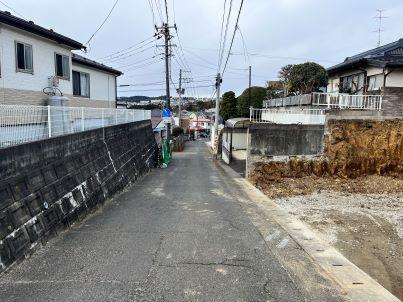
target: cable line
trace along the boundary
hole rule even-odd
[[[219,58],[218,65],[219,66],[221,51],[223,39],[223,34],[224,26],[225,16],[226,6],[227,0],[225,0],[224,3],[224,7],[222,17],[221,27],[220,40]]]
[[[152,40],[140,46],[129,51],[123,52],[121,54],[115,55],[111,57],[102,60],[100,61],[107,62],[112,62],[122,58],[130,57],[131,54],[133,54],[133,52],[142,53],[137,51],[141,50],[145,47],[149,45],[154,43],[154,41]],[[152,47],[148,47],[147,49],[153,48],[155,46],[150,46]]]
[[[224,75],[231,53],[232,48],[235,37],[239,22],[240,16],[242,9],[244,1],[245,0],[241,0],[240,8],[239,9],[237,18],[233,34],[230,46],[227,57],[222,74],[222,76]]]
[[[232,9],[232,3],[233,1],[231,0],[230,2],[228,14],[227,19],[226,27],[223,41],[223,45],[221,49],[221,53],[219,56],[218,73],[221,69],[222,63],[224,55],[226,45],[227,37],[229,26]]]
[[[104,20],[98,28],[91,36],[85,45],[89,45],[90,42],[98,32],[103,26],[109,18],[113,11],[119,1],[120,0],[116,0],[113,6]]]
[[[120,54],[129,50],[135,47],[144,43],[149,40],[154,38],[154,36],[153,36],[144,40],[129,47],[122,49],[118,51],[102,57],[96,59],[97,61],[104,60],[113,56]],[[154,39],[153,41],[150,42],[154,42]],[[147,45],[150,44],[149,42]]]
[[[0,3],[4,5],[6,7],[12,11],[17,15],[21,17],[22,19],[27,20],[27,18],[26,18],[11,7],[9,5],[2,1],[0,1]]]

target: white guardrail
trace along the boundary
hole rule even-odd
[[[322,109],[294,109],[290,110],[278,109],[260,109],[250,108],[250,121],[254,123],[265,123],[288,124],[324,124],[326,116],[326,111]]]
[[[52,137],[79,132],[92,129],[138,121],[151,119],[151,111],[147,110],[96,108],[72,107],[38,106],[0,105],[0,148],[32,141],[40,140]]]
[[[313,94],[308,94],[265,100],[262,106],[266,108],[282,107],[301,106],[308,105],[326,107],[329,109],[347,109],[370,110],[381,110],[382,106],[382,95],[353,95],[337,93],[311,93]]]

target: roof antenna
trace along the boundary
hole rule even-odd
[[[378,28],[375,32],[379,33],[378,34],[378,38],[377,47],[380,47],[381,45],[382,32],[384,32],[384,31],[382,27],[382,20],[387,18],[389,17],[383,16],[384,9],[377,9],[378,15],[375,17],[373,18],[378,19]]]

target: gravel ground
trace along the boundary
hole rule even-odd
[[[311,225],[322,239],[334,246],[350,260],[370,275],[386,288],[403,301],[403,193],[375,194],[351,193],[336,191],[323,191],[319,190],[307,195],[275,198],[275,201],[289,212]],[[355,182],[354,187],[359,187],[359,183]],[[396,192],[402,188],[396,188]]]

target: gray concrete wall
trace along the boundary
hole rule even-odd
[[[68,226],[72,222],[85,216],[87,212],[103,204],[104,201],[147,172],[156,165],[157,147],[150,121],[137,122],[102,128],[6,148],[0,150],[0,272],[16,261],[29,254],[57,230]]]
[[[291,156],[317,156],[323,153],[324,125],[307,125],[285,124],[252,124],[248,131],[247,169],[247,175],[250,175],[251,170],[255,162],[261,162],[277,160],[286,160]]]

